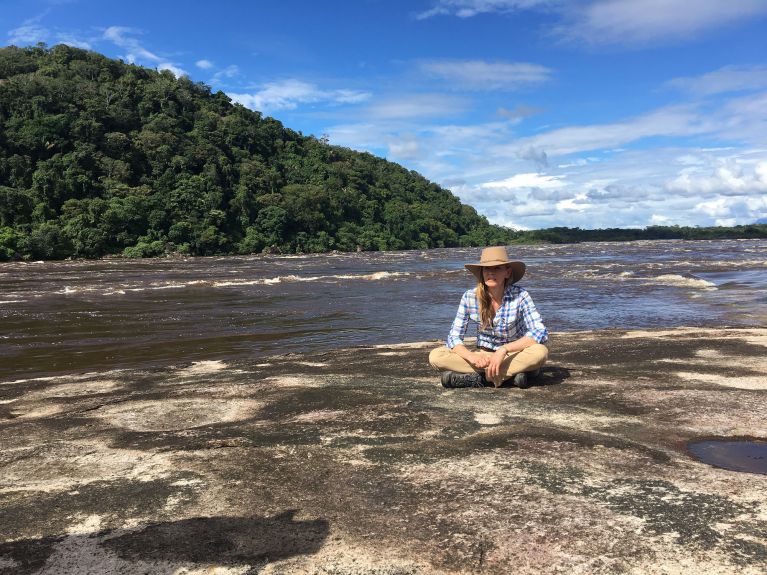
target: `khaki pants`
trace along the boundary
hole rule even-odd
[[[535,344],[521,351],[507,354],[501,365],[499,377],[493,382],[497,384],[521,372],[533,371],[544,365],[548,356],[548,348],[542,344]],[[440,371],[451,371],[461,373],[483,372],[485,370],[475,368],[465,360],[445,346],[432,350],[429,356],[430,365]],[[492,356],[493,352],[481,350],[475,350],[484,355]]]

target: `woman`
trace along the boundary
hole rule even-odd
[[[529,388],[529,376],[536,372],[546,361],[549,351],[543,344],[548,338],[547,330],[527,290],[513,285],[523,277],[526,267],[524,263],[509,260],[504,247],[483,248],[479,264],[464,265],[478,279],[477,287],[464,293],[445,346],[433,350],[429,357],[430,365],[442,371],[441,382],[444,387],[480,387],[492,385],[498,387],[510,380],[520,388]],[[469,321],[477,323],[477,349],[471,350],[464,345],[464,338]]]

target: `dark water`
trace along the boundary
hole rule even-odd
[[[767,442],[763,441],[731,440],[704,440],[690,443],[688,447],[689,452],[699,461],[721,468],[733,471],[747,472],[767,475]]]
[[[422,251],[294,256],[248,256],[146,260],[115,260],[0,264],[0,380],[70,372],[157,365],[202,360],[256,358],[275,353],[302,352],[357,345],[419,341],[445,337],[463,291],[473,284],[462,263],[477,261],[479,249],[443,249]],[[599,243],[559,246],[522,246],[510,248],[510,255],[527,263],[529,272],[520,283],[530,291],[550,331],[688,326],[763,326],[767,324],[767,240],[734,240],[730,241]]]

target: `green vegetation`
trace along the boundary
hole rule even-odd
[[[173,252],[201,255],[263,251],[306,252],[424,248],[507,242],[510,230],[493,225],[450,193],[414,172],[371,155],[334,146],[285,128],[280,122],[234,104],[222,92],[214,93],[205,85],[106,58],[100,54],[60,45],[49,49],[42,45],[31,48],[0,48],[0,259],[15,257],[33,258],[98,257],[108,254],[155,256]]]
[[[30,48],[0,48],[0,260],[15,258],[54,259],[121,254],[130,257],[149,257],[172,253],[202,255],[272,251],[285,253],[474,246],[520,242],[559,242],[690,237],[767,237],[767,225],[732,228],[649,228],[645,230],[586,230],[559,228],[524,233],[493,225],[450,193],[416,173],[372,155],[338,147],[283,127],[280,122],[232,103],[223,92],[212,93],[206,85],[110,59],[96,53],[61,45],[50,48],[41,45]]]
[[[576,228],[558,227],[539,230],[523,231],[514,233],[511,243],[568,243],[614,241],[657,240],[668,239],[697,240],[732,239],[746,239],[767,238],[767,224],[751,224],[731,227],[693,227],[671,226],[652,226],[642,229],[624,229],[616,228],[591,230]]]

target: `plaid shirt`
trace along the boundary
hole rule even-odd
[[[479,308],[474,287],[463,294],[457,313],[446,342],[447,347],[451,349],[462,343],[470,320],[477,324],[477,346],[485,348],[494,349],[525,336],[529,337],[540,344],[548,340],[548,332],[528,292],[523,288],[512,285],[506,288],[501,305],[496,313],[491,325],[483,330],[480,325]]]

